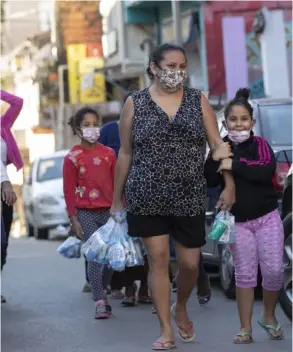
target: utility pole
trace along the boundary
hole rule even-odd
[[[181,20],[180,5],[180,1],[178,0],[171,0],[172,7],[172,11],[173,27],[175,40],[176,44],[181,46],[182,44],[182,31]]]
[[[56,146],[55,148],[58,152],[58,150],[62,150],[64,147],[64,107],[65,103],[64,88],[64,71],[68,68],[67,65],[61,65],[59,66],[58,67],[58,81],[59,99],[59,103],[57,121],[55,132],[56,143],[55,144]]]

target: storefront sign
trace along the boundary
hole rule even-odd
[[[106,91],[104,73],[95,73],[95,69],[100,69],[104,67],[104,59],[96,57],[92,57],[90,58],[85,58],[80,60],[79,63],[80,85],[79,89],[80,93],[80,102],[84,104],[91,103],[103,103],[106,99]]]
[[[85,58],[86,58],[86,44],[72,44],[67,46],[67,60],[68,68],[69,90],[69,94],[70,102],[73,103],[78,103],[79,101],[80,91],[79,93],[80,86],[79,63],[79,61]]]

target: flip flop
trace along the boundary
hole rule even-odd
[[[162,342],[164,341],[157,340],[152,346],[152,350],[170,350],[176,348],[175,342],[173,341],[168,341]]]
[[[122,306],[127,307],[134,307],[135,305],[135,297],[133,296],[131,297],[124,297],[123,301],[121,303]]]
[[[251,333],[243,331],[239,332],[235,337],[233,343],[236,344],[249,344],[253,342],[253,338]],[[241,340],[243,341],[237,340],[237,337],[241,337],[242,339],[247,336],[250,338],[247,340]]]
[[[278,326],[274,326],[269,324],[265,324],[261,318],[259,321],[258,319],[258,323],[261,327],[266,333],[268,335],[269,339],[274,340],[280,340],[284,339],[284,333],[281,329],[281,326],[279,322],[277,325]],[[282,334],[279,336],[275,336],[269,331],[272,330],[273,330],[277,332],[281,330]]]
[[[177,328],[177,332],[182,342],[186,343],[190,343],[194,341],[196,337],[196,334],[194,330],[193,324],[190,320],[188,328],[186,329],[179,326],[176,319],[175,308],[176,303],[174,303],[171,308],[171,315],[173,318],[176,324]]]

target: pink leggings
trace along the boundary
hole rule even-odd
[[[254,220],[241,223],[236,223],[236,241],[231,247],[234,262],[235,270],[236,286],[240,288],[249,288],[257,286],[258,263],[260,264],[262,279],[262,285],[265,290],[272,291],[277,291],[281,289],[283,281],[283,259],[284,235],[282,223],[278,211],[277,210]]]

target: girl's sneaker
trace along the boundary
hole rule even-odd
[[[109,311],[109,306],[106,304],[104,300],[100,300],[95,303],[96,306],[95,311],[95,319],[108,319],[110,317],[110,313],[111,309]]]

